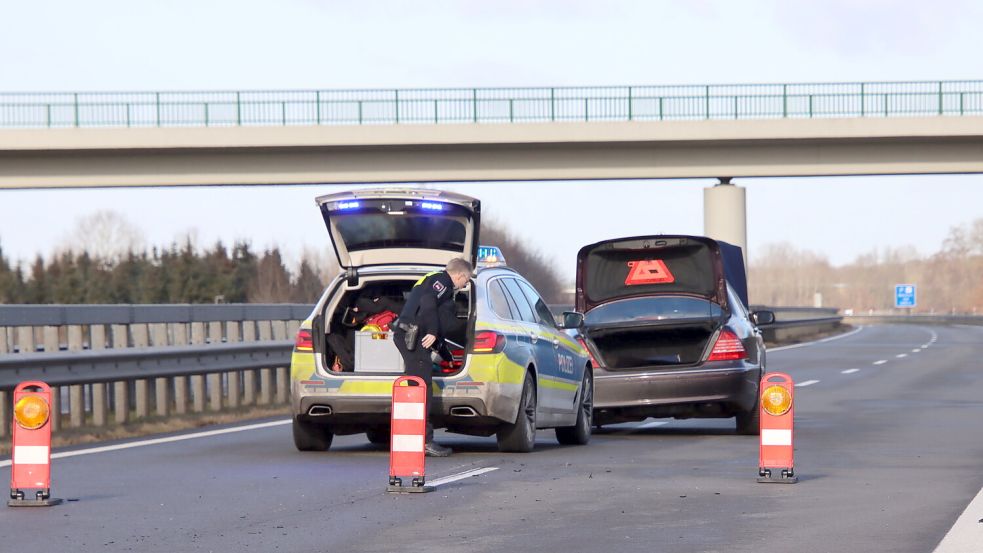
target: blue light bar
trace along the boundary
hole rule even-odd
[[[356,201],[340,201],[335,204],[336,209],[345,210],[356,209],[360,207],[360,202]]]
[[[438,211],[442,211],[444,206],[440,203],[435,202],[419,201],[419,206],[423,209]]]
[[[506,261],[499,247],[495,246],[479,246],[478,249],[477,261],[479,266],[489,267],[506,265]]]

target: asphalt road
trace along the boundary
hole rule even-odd
[[[493,439],[437,435],[457,452],[449,458],[427,460],[431,482],[478,468],[495,470],[439,485],[433,493],[409,496],[386,495],[388,454],[369,445],[362,436],[337,437],[330,453],[298,453],[292,446],[289,425],[280,420],[240,431],[182,439],[193,433],[174,434],[174,441],[58,458],[53,461],[53,496],[74,500],[45,510],[0,507],[0,551],[208,551],[385,552],[403,550],[459,553],[463,551],[666,552],[932,552],[983,485],[983,328],[899,326],[872,326],[833,340],[769,352],[768,369],[790,373],[796,381],[796,471],[801,481],[794,485],[756,484],[758,437],[734,435],[732,420],[657,420],[603,428],[586,447],[558,447],[551,431],[541,432],[533,454],[500,454]],[[9,462],[0,467],[0,478],[9,480]]]

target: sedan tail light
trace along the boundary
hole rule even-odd
[[[707,361],[740,360],[748,357],[743,345],[737,335],[730,330],[724,329],[719,334]]]
[[[577,340],[584,349],[587,350],[592,368],[597,368],[601,366],[596,360],[593,354],[590,349],[587,345],[585,340],[581,336],[577,336]]]
[[[504,349],[506,341],[505,335],[492,331],[480,331],[476,333],[472,348],[474,353],[500,353]]]

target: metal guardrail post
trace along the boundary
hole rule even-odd
[[[395,124],[399,124],[400,120],[399,101],[399,89],[394,90],[395,108]]]
[[[550,121],[556,121],[555,104],[555,88],[550,87]]]
[[[782,88],[783,108],[783,118],[788,118],[788,104],[787,85],[783,84]]]
[[[706,119],[710,119],[710,88],[708,84],[705,88],[705,107]]]
[[[943,83],[942,81],[939,81],[938,86],[938,115],[943,115],[944,111]]]
[[[863,117],[865,116],[865,83],[860,83],[860,116]]]
[[[477,89],[473,87],[472,92],[472,104],[473,122],[477,123],[479,118],[478,113],[478,108]]]
[[[155,95],[156,117],[156,126],[159,127],[161,126],[161,113],[160,94],[158,91]]]
[[[240,92],[236,91],[236,122],[237,126],[242,126],[241,109],[241,105]]]
[[[73,100],[74,112],[74,125],[77,129],[80,125],[79,118],[79,110],[78,93],[74,93],[73,96],[74,102]]]

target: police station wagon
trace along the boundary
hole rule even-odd
[[[536,429],[553,428],[561,444],[587,444],[592,427],[593,381],[588,352],[557,325],[547,305],[529,282],[503,263],[497,248],[478,247],[480,201],[463,195],[430,190],[398,190],[363,190],[323,196],[316,198],[343,271],[327,287],[298,333],[291,366],[291,400],[295,446],[302,451],[329,449],[334,435],[365,433],[372,443],[388,444],[392,385],[403,369],[388,326],[414,284],[429,273],[441,270],[452,257],[463,257],[479,268],[470,283],[455,294],[455,322],[449,323],[448,348],[434,358],[432,424],[456,433],[481,436],[496,435],[500,451],[528,452],[533,449]],[[583,318],[571,313],[569,326],[576,326]],[[496,263],[479,263],[479,249],[484,251],[483,260],[496,259]]]

